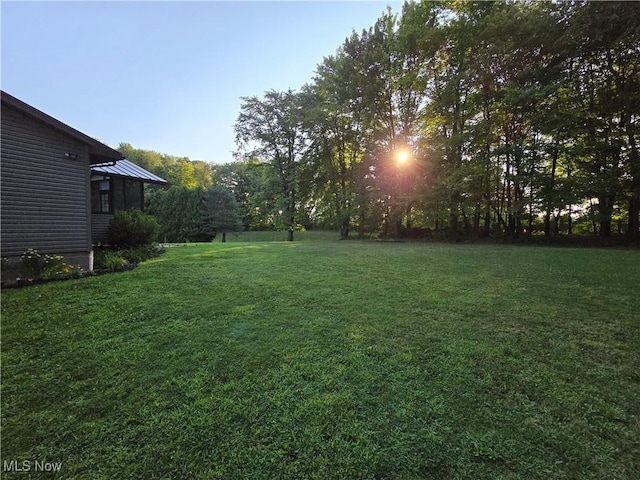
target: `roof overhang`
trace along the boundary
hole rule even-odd
[[[163,185],[168,185],[167,181],[126,159],[123,159],[111,164],[105,163],[98,165],[92,165],[91,172],[94,174],[118,177],[133,179],[148,183]]]

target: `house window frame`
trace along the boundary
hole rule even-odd
[[[92,181],[92,182],[98,185],[98,196],[97,209],[92,204],[92,213],[97,214],[113,214],[113,179],[110,177],[103,177]],[[108,188],[102,188],[106,184]]]

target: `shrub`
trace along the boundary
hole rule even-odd
[[[125,250],[119,252],[122,256],[127,262],[137,264],[146,260],[149,258],[148,249],[144,247],[136,247],[138,248],[133,248]]]
[[[166,250],[164,246],[157,243],[155,243],[148,247],[149,257],[149,258],[153,258],[158,257],[166,252]]]
[[[147,246],[132,248],[120,251],[122,255],[128,262],[133,263],[140,263],[147,260],[161,255],[166,250],[160,245],[154,242],[154,244]]]
[[[144,214],[139,210],[129,210],[125,211],[119,211],[115,213],[113,218],[110,223],[109,230],[110,243],[114,246],[123,249],[147,246],[151,245],[154,241],[159,231],[159,226],[155,218],[149,215]]]
[[[23,271],[27,277],[35,279],[45,279],[45,280],[66,278],[78,276],[82,273],[80,268],[76,266],[68,264],[63,261],[63,256],[59,255],[42,254],[34,249],[27,249],[21,256]]]
[[[121,250],[96,249],[94,256],[94,268],[98,270],[105,270],[113,272],[125,269],[128,265],[137,264],[152,258],[159,256],[165,252],[165,248],[158,244],[152,244],[152,245]]]
[[[96,252],[94,259],[94,269],[105,270],[112,272],[123,270],[129,263],[123,256],[122,252],[105,250],[101,250]]]

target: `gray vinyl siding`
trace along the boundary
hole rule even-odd
[[[90,174],[88,148],[85,144],[10,106],[3,104],[1,123],[1,256],[21,255],[27,248],[34,248],[44,253],[91,252],[90,203]],[[72,153],[78,155],[77,159],[66,158],[65,153]]]
[[[110,222],[114,215],[106,214],[101,213],[97,214],[93,214],[91,222],[92,226],[92,240],[94,245],[101,244],[109,244],[109,235],[108,231]]]

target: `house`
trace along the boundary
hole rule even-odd
[[[94,245],[108,242],[108,227],[115,211],[132,209],[136,208],[142,210],[144,205],[144,183],[163,185],[167,185],[166,181],[150,172],[125,159],[121,159],[114,163],[91,165],[91,221],[92,241]]]
[[[30,247],[44,253],[64,255],[66,263],[76,264],[87,270],[93,269],[93,246],[107,241],[108,224],[116,210],[144,207],[144,183],[167,185],[166,181],[125,159],[121,153],[2,91],[1,95],[0,166],[0,254],[3,258],[16,259]]]

